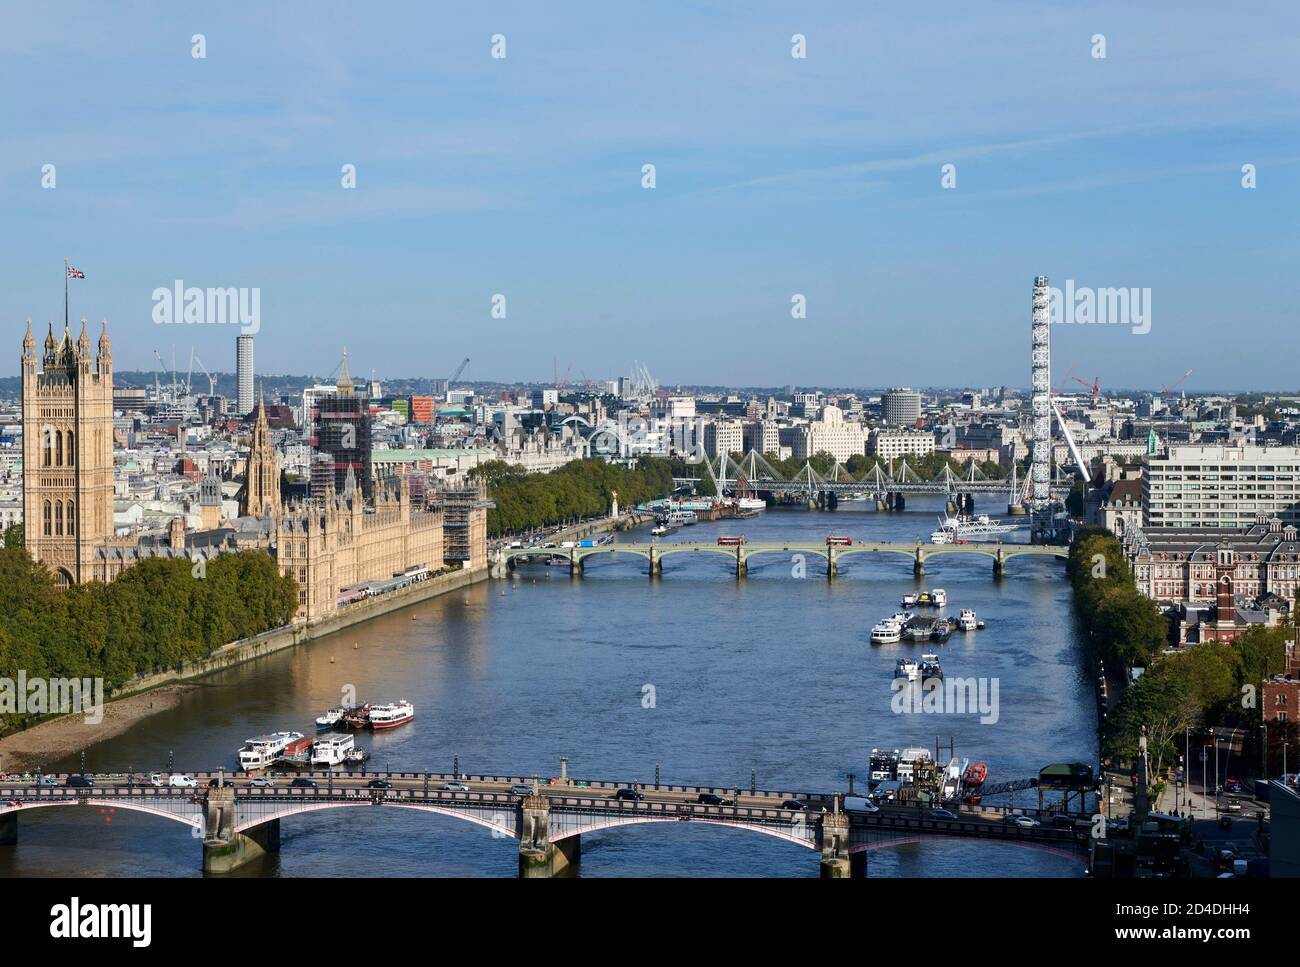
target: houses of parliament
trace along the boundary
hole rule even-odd
[[[256,549],[267,551],[299,587],[298,621],[311,623],[335,612],[342,589],[389,578],[409,567],[486,569],[486,498],[480,486],[419,507],[413,506],[408,478],[396,475],[375,482],[373,500],[368,503],[350,470],[341,491],[331,485],[312,499],[282,501],[280,462],[261,398],[256,407],[237,518],[222,518],[220,481],[210,474],[198,485],[203,528],[187,530],[184,517],[173,519],[166,535],[119,535],[114,525],[113,380],[111,343],[104,323],[93,351],[84,320],[75,340],[67,326],[58,340],[51,324],[39,356],[30,320],[22,346],[23,500],[25,543],[34,560],[44,563],[63,587],[90,581],[112,581],[128,568],[149,557],[207,560],[219,553]],[[352,391],[340,378],[339,393]]]

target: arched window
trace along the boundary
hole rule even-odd
[[[55,449],[54,456],[54,466],[63,466],[63,434],[57,431],[54,434],[54,445]]]
[[[63,536],[63,508],[62,501],[56,501],[54,508],[54,516],[55,536]]]
[[[74,439],[75,441],[75,435],[73,431],[67,431],[67,451],[66,455],[67,459],[67,464],[71,467],[76,465]]]
[[[52,456],[54,431],[47,427],[43,434],[43,457],[42,461],[43,465],[48,467],[52,465]]]
[[[52,506],[50,500],[45,500],[43,510],[43,536],[52,536]]]
[[[75,536],[76,532],[75,517],[75,502],[69,500],[65,508],[66,532],[68,536]]]

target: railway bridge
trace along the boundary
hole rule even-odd
[[[518,839],[518,868],[520,877],[552,877],[581,862],[581,835],[615,827],[671,823],[731,828],[773,837],[819,853],[821,875],[834,878],[866,874],[867,851],[904,843],[946,838],[975,839],[1034,848],[1072,857],[1086,856],[1091,844],[1086,832],[1046,825],[1026,826],[1005,822],[1009,807],[951,805],[951,819],[926,808],[887,805],[876,813],[842,812],[837,794],[632,782],[572,780],[563,772],[554,778],[434,773],[299,773],[309,784],[290,785],[283,777],[256,786],[248,775],[229,776],[223,772],[190,774],[197,784],[193,789],[154,784],[140,776],[91,776],[92,786],[68,786],[66,776],[0,777],[0,846],[17,843],[18,817],[32,810],[54,807],[133,811],[185,824],[202,843],[204,872],[227,873],[280,848],[280,821],[321,810],[388,808],[448,816],[484,827],[496,837]],[[1038,810],[1026,809],[1015,812],[1037,817]]]
[[[997,542],[931,545],[919,543],[875,542],[841,543],[830,540],[823,542],[757,542],[728,545],[707,542],[606,544],[590,547],[553,548],[527,547],[499,549],[490,565],[493,577],[506,577],[517,562],[539,559],[564,559],[572,575],[581,575],[586,561],[599,555],[635,555],[647,560],[651,578],[661,575],[664,559],[677,555],[719,555],[733,563],[737,577],[746,576],[749,560],[757,555],[774,554],[789,556],[799,554],[823,557],[826,562],[828,579],[835,579],[840,561],[859,555],[900,556],[911,559],[914,576],[921,577],[926,573],[926,562],[938,556],[969,554],[981,555],[991,559],[994,578],[1003,578],[1008,560],[1018,557],[1043,557],[1068,560],[1069,547],[1054,545],[1008,544]]]

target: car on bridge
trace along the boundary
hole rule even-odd
[[[519,796],[529,796],[534,794],[534,787],[526,784],[517,783],[511,786],[511,794]]]
[[[613,799],[617,801],[631,801],[636,802],[644,800],[646,796],[638,790],[631,788],[619,788],[614,792]]]
[[[931,809],[929,816],[932,819],[938,819],[948,821],[956,821],[959,817],[950,810],[943,808]]]
[[[702,792],[697,799],[697,803],[705,805],[720,806],[735,806],[735,800],[725,798],[714,793]]]
[[[1013,825],[1019,828],[1037,828],[1042,825],[1039,821],[1031,817],[1024,815],[1015,814],[1004,817],[1003,822],[1009,825]]]
[[[275,784],[271,778],[263,776],[259,776],[251,779],[247,784],[248,787],[270,787]]]
[[[806,811],[810,808],[807,803],[794,799],[784,800],[781,808],[789,810],[802,811]]]
[[[466,783],[459,781],[450,781],[443,784],[440,788],[444,791],[459,792],[469,792],[470,788]]]
[[[170,777],[168,785],[175,788],[194,788],[198,785],[197,780],[190,776],[182,774],[175,774]]]
[[[314,780],[304,777],[296,777],[289,783],[290,787],[305,788],[310,788],[314,789],[318,787],[318,783]]]
[[[93,778],[83,775],[68,775],[65,781],[65,786],[70,787],[90,787],[94,785]]]
[[[50,787],[58,785],[57,780],[52,777],[44,775],[40,775],[35,778],[34,784],[39,787]]]
[[[387,789],[392,787],[392,782],[386,779],[381,779],[377,778],[369,781],[366,788],[375,789]]]

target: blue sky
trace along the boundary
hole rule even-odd
[[[1080,3],[1014,1],[994,4],[733,3],[487,3],[204,5],[2,5],[0,32],[0,310],[13,343],[0,374],[16,374],[23,320],[59,319],[64,256],[88,275],[73,285],[73,315],[108,319],[118,368],[152,368],[152,350],[187,361],[191,344],[211,369],[233,369],[234,328],[155,325],[151,292],[173,284],[260,287],[259,372],[329,372],[346,343],[355,375],[446,376],[468,355],[467,378],[549,380],[553,364],[572,378],[618,376],[639,359],[665,384],[1027,385],[1029,288],[1036,273],[1082,286],[1151,288],[1152,331],[1140,337],[1121,326],[1055,327],[1054,367],[1111,386],[1158,386],[1193,368],[1188,387],[1294,389],[1300,218],[1300,9],[1294,2]],[[489,317],[493,293],[507,296],[507,319]],[[807,319],[790,318],[792,294],[807,297]],[[357,188],[341,188],[341,165],[357,165]],[[957,166],[957,188],[939,187],[944,163]],[[807,58],[791,58],[792,34],[807,36]],[[1257,166],[1258,188],[1240,187],[1245,163]],[[492,34],[506,36],[506,59],[490,57]],[[57,188],[41,188],[42,165],[56,165]],[[640,187],[644,163],[656,165],[657,188]],[[191,57],[192,34],[205,34],[207,58]],[[1106,59],[1091,56],[1096,33],[1105,35]]]

